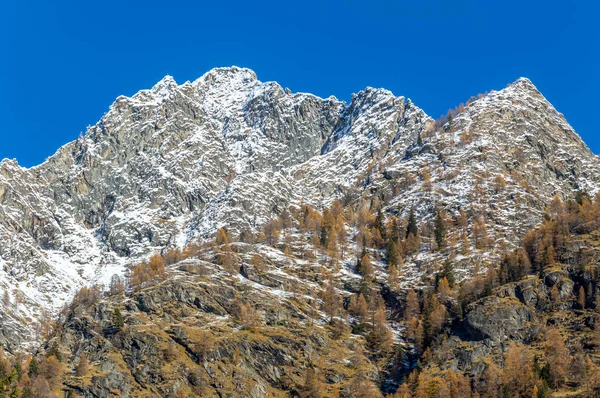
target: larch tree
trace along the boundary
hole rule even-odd
[[[323,310],[330,318],[330,325],[333,321],[333,318],[338,315],[341,307],[341,299],[335,288],[334,284],[334,280],[332,275],[330,275],[325,289],[322,296],[323,304]]]
[[[405,306],[404,317],[405,322],[411,321],[410,320],[415,317],[419,314],[420,310],[418,298],[416,293],[414,290],[410,290],[407,295],[406,300]]]
[[[371,340],[376,348],[384,352],[388,352],[392,349],[392,345],[393,341],[392,336],[387,320],[384,306],[380,304],[375,312],[373,316],[373,328],[371,336],[372,336]]]
[[[323,247],[327,247],[329,242],[331,238],[332,231],[334,231],[336,225],[335,218],[331,211],[327,207],[323,211],[321,227],[320,234],[320,243]]]
[[[446,304],[448,301],[450,290],[450,286],[447,278],[443,277],[440,281],[437,288],[437,291],[439,295],[439,299],[441,303]]]
[[[444,325],[446,321],[448,314],[445,306],[441,304],[436,296],[432,294],[430,301],[429,308],[427,333],[428,338],[433,338],[438,336]]]
[[[318,374],[312,366],[306,370],[304,385],[303,390],[303,397],[312,398],[321,398],[321,384],[319,380]]]
[[[279,222],[276,220],[270,220],[263,226],[263,232],[265,237],[265,241],[272,246],[279,241],[280,233],[279,226]]]
[[[513,396],[527,396],[530,392],[535,382],[533,370],[533,359],[527,347],[511,343],[506,354],[504,368],[502,374],[502,380],[504,387],[508,389]]]
[[[81,354],[79,362],[76,368],[76,375],[80,377],[83,377],[87,375],[89,371],[89,362],[86,354]]]
[[[583,286],[580,286],[578,296],[577,302],[580,309],[585,309],[586,299],[585,290]]]
[[[368,252],[363,254],[358,265],[358,271],[359,273],[365,280],[370,281],[373,277],[373,267],[371,261],[370,256]]]
[[[391,289],[396,289],[398,286],[398,269],[396,265],[389,265],[388,270],[389,268],[388,280],[388,284]]]
[[[468,220],[466,212],[462,209],[460,209],[459,214],[457,220],[457,225],[461,232],[466,233],[467,231],[468,224]]]
[[[368,305],[364,296],[361,292],[356,299],[352,301],[350,307],[350,312],[358,318],[361,323],[365,323],[368,319]]]
[[[499,368],[491,361],[487,360],[486,363],[486,368],[481,379],[481,381],[476,387],[482,397],[493,398],[500,398],[501,394],[501,386],[502,382]]]
[[[545,357],[550,366],[550,376],[551,380],[557,388],[564,384],[567,378],[570,361],[570,355],[559,330],[555,327],[549,327],[546,333],[545,346]]]
[[[228,235],[224,227],[218,229],[215,238],[215,243],[220,246],[221,245],[228,244],[229,242]]]
[[[387,259],[388,265],[392,266],[396,266],[399,264],[400,260],[400,255],[398,247],[398,245],[394,239],[390,239],[388,242],[387,249]]]

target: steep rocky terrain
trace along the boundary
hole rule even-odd
[[[38,166],[26,170],[10,159],[0,163],[0,292],[0,341],[10,352],[36,347],[43,334],[43,326],[83,285],[108,284],[112,275],[127,276],[129,268],[152,255],[212,238],[219,227],[225,226],[232,237],[243,231],[259,232],[270,219],[308,204],[320,210],[337,199],[354,212],[381,209],[384,218],[406,219],[413,210],[424,246],[405,258],[396,281],[400,288],[430,287],[432,274],[447,260],[452,262],[458,281],[472,277],[500,258],[501,251],[519,244],[525,232],[541,222],[546,206],[556,194],[566,200],[579,190],[595,195],[600,177],[600,163],[574,131],[528,79],[520,79],[503,89],[473,98],[436,122],[410,101],[383,89],[368,88],[353,96],[350,103],[292,92],[272,82],[262,83],[251,70],[234,67],[214,69],[195,81],[178,85],[170,76],[130,98],[120,96],[97,124]],[[355,258],[360,245],[355,224],[345,227],[353,240],[334,275],[343,295],[358,292],[361,278],[355,274]],[[445,251],[434,250],[433,221],[440,210],[454,223],[464,215],[467,224],[450,230]],[[276,260],[272,269],[255,281],[247,272],[235,277],[244,285],[251,281],[258,295],[265,286],[282,288],[282,259]],[[305,273],[292,278],[314,301],[325,276],[308,277]],[[375,280],[385,291],[389,278],[385,260],[375,252]],[[218,272],[202,277],[225,291],[203,293],[209,296],[227,295],[228,277]],[[151,310],[128,304],[126,313],[134,323],[145,324]],[[175,304],[167,301],[159,312],[172,324],[171,307],[198,305],[178,296]],[[186,273],[173,270],[173,289],[189,296]],[[302,248],[303,231],[296,224],[283,246],[295,241]],[[302,254],[286,266],[293,276],[307,264]],[[285,317],[302,317],[302,308],[287,309]],[[313,261],[316,268],[328,257],[323,253]],[[244,378],[266,365],[253,364]],[[275,293],[273,303],[279,305],[287,301]],[[317,344],[339,344],[327,336]],[[95,323],[104,321],[103,315],[94,314]],[[230,312],[223,308],[214,312],[220,316]],[[151,294],[165,295],[156,286]],[[307,361],[304,354],[293,359]],[[268,306],[269,300],[255,300]]]

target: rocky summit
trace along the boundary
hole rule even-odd
[[[9,354],[28,353],[46,363],[49,356],[61,357],[61,366],[75,370],[84,355],[94,371],[69,375],[48,389],[87,397],[198,396],[370,396],[395,392],[427,352],[413,335],[421,328],[426,337],[432,324],[406,319],[408,296],[417,293],[417,307],[457,321],[447,327],[446,351],[455,353],[434,371],[470,372],[470,391],[478,386],[475,380],[491,368],[477,359],[495,355],[499,367],[510,340],[530,344],[542,333],[540,311],[570,309],[546,301],[554,294],[575,301],[584,276],[558,268],[550,270],[539,264],[540,279],[507,278],[510,287],[495,284],[484,297],[478,292],[468,306],[460,307],[458,291],[500,270],[507,253],[523,252],[526,234],[554,217],[553,208],[578,196],[581,207],[599,191],[600,162],[566,121],[528,79],[522,78],[502,89],[473,97],[436,121],[409,99],[371,86],[352,96],[350,103],[291,91],[274,82],[261,82],[249,68],[214,68],[195,81],[178,84],[170,76],[130,97],[119,96],[99,122],[37,167],[23,168],[14,160],[2,160],[0,172],[0,343]],[[157,280],[137,279],[140,264],[152,268],[159,258],[165,269]],[[596,242],[586,235],[583,242],[571,235],[565,254]],[[528,253],[530,266],[535,270],[535,254]]]

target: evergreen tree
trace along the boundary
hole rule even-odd
[[[377,230],[379,230],[380,235],[385,242],[386,238],[386,229],[384,225],[384,219],[383,214],[380,208],[375,219],[375,225],[374,225]]]
[[[38,375],[39,371],[39,364],[36,358],[34,356],[29,363],[28,375],[32,378],[33,378]]]
[[[387,255],[388,265],[391,266],[395,266],[399,264],[399,259],[400,257],[397,243],[392,239],[388,240],[387,251],[388,257]]]
[[[438,248],[439,248],[443,247],[445,240],[446,232],[446,228],[445,221],[443,215],[441,211],[438,211],[437,214],[435,221],[435,227],[434,232],[436,241]]]
[[[124,327],[125,325],[123,317],[119,309],[120,308],[115,308],[115,309],[112,316],[112,325],[117,331],[121,331]]]
[[[418,229],[416,219],[414,212],[414,208],[413,210],[412,208],[409,214],[408,223],[406,233],[406,238],[408,238],[411,234],[415,236],[419,235],[418,234]]]
[[[455,278],[453,266],[450,260],[446,260],[443,267],[442,271],[436,275],[436,284],[440,284],[439,283],[442,279],[446,278],[447,281],[450,288],[454,288],[455,282]]]

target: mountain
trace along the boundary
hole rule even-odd
[[[43,327],[82,287],[109,283],[112,275],[128,276],[130,268],[154,254],[212,239],[218,228],[225,227],[232,238],[247,230],[255,233],[284,212],[308,205],[320,210],[337,200],[357,213],[362,209],[381,209],[382,215],[406,219],[412,211],[420,228],[423,248],[405,259],[398,281],[400,288],[428,287],[432,272],[450,257],[458,280],[466,280],[485,270],[505,249],[519,246],[525,233],[542,221],[546,208],[556,195],[565,200],[579,191],[595,195],[600,179],[600,162],[565,120],[527,78],[521,78],[503,89],[474,97],[441,120],[434,120],[410,100],[383,89],[368,88],[352,96],[350,103],[303,93],[293,93],[274,82],[261,83],[254,72],[243,67],[215,68],[195,81],[178,85],[170,75],[164,78],[151,89],[115,101],[104,116],[82,136],[61,148],[41,165],[27,169],[8,159],[0,162],[0,318],[0,342],[10,351],[36,348],[42,338]],[[447,234],[453,238],[445,252],[434,250],[433,224],[439,211],[455,221],[463,211],[470,232],[456,230]],[[351,291],[356,283],[354,252],[345,255],[337,279]],[[281,266],[276,264],[267,274],[253,281],[259,297],[261,287],[273,278],[281,288]],[[231,281],[212,266],[207,264],[209,279],[225,290]],[[384,258],[374,278],[384,287],[388,282]],[[248,249],[277,262],[283,261],[265,247]],[[317,287],[300,274],[298,281],[308,294]],[[301,269],[305,259],[291,258],[285,267]],[[187,279],[180,263],[175,269],[177,285]],[[472,250],[459,251],[460,239],[466,239]],[[214,297],[227,292],[204,291]],[[228,310],[214,310],[223,316]],[[310,309],[301,318],[310,318]],[[247,272],[240,278],[252,279]]]

